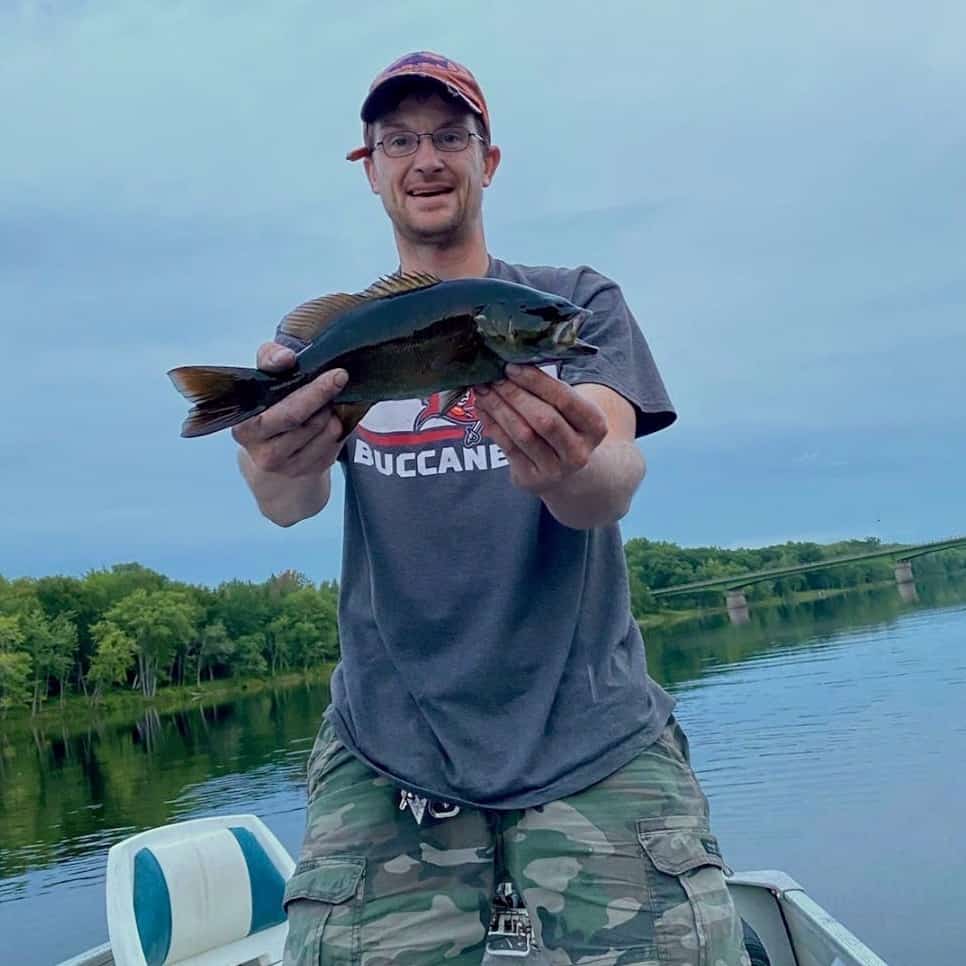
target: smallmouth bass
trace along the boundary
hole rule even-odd
[[[373,404],[384,400],[422,398],[443,391],[443,413],[453,406],[468,388],[502,379],[506,363],[537,364],[562,361],[596,353],[598,348],[578,338],[579,327],[590,313],[562,297],[518,284],[490,278],[467,278],[444,281],[425,273],[384,276],[362,292],[326,295],[301,304],[285,316],[278,330],[308,344],[297,353],[294,368],[273,375],[254,368],[214,366],[181,366],[167,373],[180,393],[193,404],[182,426],[182,437],[202,436],[226,429],[259,414],[329,369],[342,368],[348,372],[348,382],[332,402],[346,437]]]

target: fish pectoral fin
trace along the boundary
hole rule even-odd
[[[330,321],[367,301],[361,296],[347,293],[336,293],[313,299],[301,304],[286,315],[279,325],[280,332],[306,342],[312,341]]]
[[[342,426],[342,432],[339,437],[339,441],[345,440],[373,405],[371,402],[356,402],[352,403],[333,404],[333,411],[339,419]]]
[[[368,300],[375,299],[389,298],[404,293],[431,287],[443,281],[438,277],[428,273],[396,273],[391,275],[383,276],[373,283],[366,289],[358,294],[358,297]]]

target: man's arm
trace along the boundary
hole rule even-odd
[[[263,515],[278,525],[287,527],[318,513],[326,506],[331,492],[330,471],[343,445],[339,440],[343,427],[331,407],[331,401],[346,384],[348,373],[340,369],[326,372],[262,413],[235,427],[232,432],[240,447],[238,457],[239,467]],[[292,350],[267,342],[258,351],[258,367],[269,372],[283,371],[293,365],[295,356]]]
[[[610,524],[624,516],[645,472],[645,460],[635,444],[635,416],[633,408],[621,395],[602,385],[583,384],[573,388],[534,367],[507,366],[507,378],[489,387],[476,387],[477,402],[487,432],[496,440],[507,456],[514,484],[539,496],[558,521],[577,530]]]

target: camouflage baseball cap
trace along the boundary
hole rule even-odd
[[[395,61],[378,74],[371,84],[360,113],[364,123],[371,123],[378,114],[380,99],[393,85],[408,77],[423,77],[436,81],[444,87],[449,94],[464,101],[469,108],[481,118],[487,137],[490,132],[490,119],[487,105],[479,84],[468,68],[442,55],[427,51],[408,53]],[[363,145],[347,153],[347,160],[354,161],[370,155],[372,150]]]

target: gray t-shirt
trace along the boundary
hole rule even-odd
[[[326,713],[338,737],[355,755],[402,787],[431,798],[492,809],[530,808],[574,793],[612,774],[655,739],[670,716],[674,700],[647,675],[643,639],[630,611],[628,579],[619,526],[575,530],[558,523],[538,498],[512,485],[504,453],[482,431],[469,392],[458,409],[441,417],[437,398],[384,402],[373,407],[350,437],[339,458],[345,475],[344,542],[339,621],[342,655],[331,681],[332,702]],[[590,268],[567,269],[510,265],[492,258],[489,275],[562,295],[594,311],[579,333],[601,350],[584,361],[564,364],[557,373],[566,383],[600,383],[620,393],[636,410],[638,437],[668,427],[676,417],[646,342],[617,285]]]

